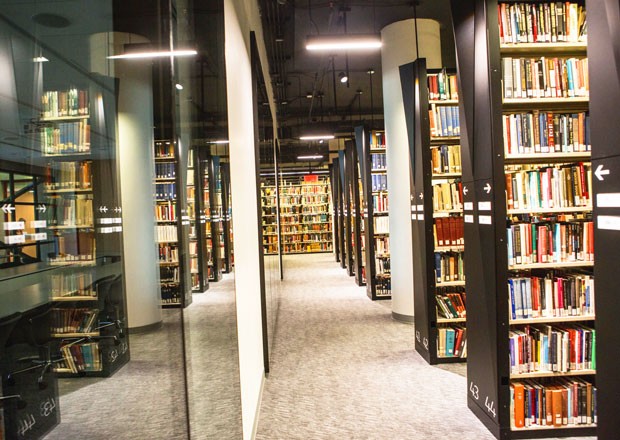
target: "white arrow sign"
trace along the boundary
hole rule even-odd
[[[36,210],[42,213],[45,213],[47,208],[46,209],[46,205],[42,204],[38,205],[36,209],[38,209]]]
[[[107,213],[108,209],[107,206],[100,206],[99,208],[99,212],[106,213]]]
[[[419,198],[423,200],[424,196],[422,192],[419,194]]]
[[[121,212],[121,208],[119,207],[115,207],[114,210],[115,213],[119,213]]]
[[[610,170],[608,169],[603,169],[603,165],[601,163],[596,169],[594,173],[598,180],[602,181],[604,180],[603,176],[605,175],[609,175],[610,174]]]
[[[466,195],[467,195],[468,191],[468,189],[465,185],[463,188],[463,194]]]
[[[6,214],[10,213],[10,212],[15,210],[16,209],[9,204],[4,204],[1,209]]]
[[[485,191],[488,195],[490,193],[492,188],[491,189],[491,185],[487,182],[487,183],[484,188]]]

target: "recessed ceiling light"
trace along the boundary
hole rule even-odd
[[[347,83],[348,81],[348,77],[344,72],[340,72],[338,76],[341,83]]]
[[[177,90],[183,90],[183,88],[184,88],[182,84],[177,83],[175,86]]]
[[[42,56],[37,56],[39,57],[34,57],[32,61],[36,63],[48,62],[50,60]]]

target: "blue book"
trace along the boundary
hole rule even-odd
[[[435,273],[437,282],[441,282],[442,281],[441,260],[441,254],[436,252],[434,255],[435,267]]]
[[[441,125],[441,131],[440,135],[446,137],[444,136],[449,136],[448,123],[446,115],[446,110],[445,106],[438,106],[439,108],[440,117]]]
[[[448,357],[454,357],[455,330],[453,328],[447,328],[446,331],[446,340],[445,355]]]
[[[571,59],[565,61],[566,71],[567,80],[568,96],[570,97],[574,97],[575,95],[574,87],[573,74],[573,60],[569,60]]]
[[[510,294],[511,308],[511,317],[513,320],[516,319],[515,300],[514,283],[513,279],[508,279],[508,285]]]

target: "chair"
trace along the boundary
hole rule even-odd
[[[0,361],[2,364],[0,367],[4,378],[4,371],[7,363],[6,360],[6,352],[5,347],[10,336],[14,328],[22,317],[21,313],[18,312],[0,319]],[[26,403],[18,393],[13,395],[4,395],[0,396],[0,402],[12,399],[17,399],[17,408],[22,409],[26,407]]]
[[[9,337],[7,344],[10,345],[26,344],[38,350],[38,355],[25,357],[18,359],[18,363],[28,362],[32,365],[9,373],[7,377],[7,382],[10,386],[14,384],[14,376],[25,372],[42,369],[37,379],[39,389],[43,389],[47,388],[47,384],[44,380],[44,376],[52,367],[55,362],[51,357],[51,346],[52,338],[50,333],[51,325],[51,304],[47,304],[27,314],[24,314]]]

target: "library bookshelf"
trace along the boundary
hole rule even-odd
[[[402,91],[410,143],[411,168],[413,175],[411,212],[413,241],[416,245],[413,250],[414,274],[415,348],[429,364],[463,362],[467,355],[466,300],[466,286],[464,264],[465,243],[463,233],[463,190],[461,180],[460,128],[458,113],[458,91],[456,75],[446,70],[427,70],[425,58],[400,67]]]
[[[363,218],[365,271],[367,294],[371,300],[391,299],[391,280],[389,242],[389,229],[387,171],[387,148],[384,130],[371,130],[365,126],[357,126],[355,130],[355,139],[360,171],[362,191],[362,205],[359,210]]]
[[[498,439],[595,435],[597,423],[597,370],[594,298],[594,227],[592,219],[592,174],[589,110],[588,64],[583,23],[583,3],[499,2],[488,0],[463,5],[453,1],[453,16],[459,76],[466,256],[465,268],[468,290],[475,293],[468,300],[468,406]]]

